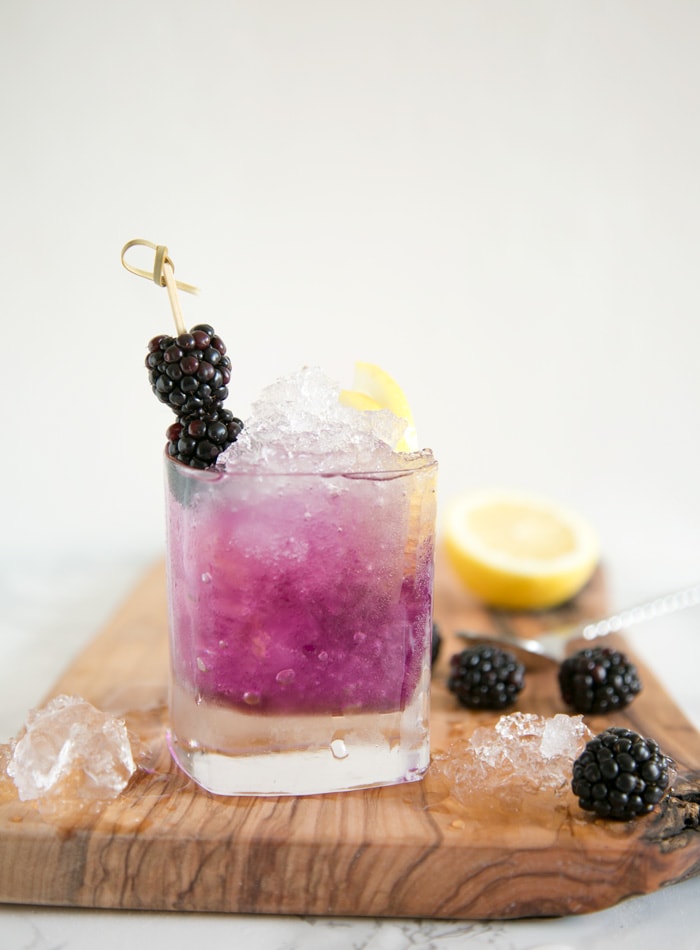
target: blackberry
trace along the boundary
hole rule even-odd
[[[433,622],[432,629],[431,652],[431,664],[434,665],[438,658],[442,644],[442,637],[437,623]]]
[[[483,645],[472,648],[468,648],[452,656],[450,662],[451,671],[447,684],[449,690],[455,694],[462,705],[470,708],[499,709],[512,705],[516,700],[524,685],[525,668],[512,654],[499,648]]]
[[[234,442],[243,428],[243,423],[228,410],[218,409],[205,414],[200,411],[180,418],[170,426],[167,432],[168,443],[167,450],[170,456],[192,467],[207,468],[215,462],[220,452]]]
[[[159,400],[168,405],[179,416],[187,416],[197,413],[203,417],[222,405],[228,394],[227,384],[230,380],[231,366],[224,343],[211,326],[200,323],[187,332],[174,337],[163,335],[156,336],[149,343],[146,364],[152,389]]]
[[[578,798],[582,809],[593,812],[600,817],[618,820],[627,820],[649,813],[663,798],[670,781],[671,760],[661,752],[657,742],[622,727],[611,727],[589,741],[573,767],[572,790]]]
[[[163,335],[156,336],[149,343],[146,364],[154,394],[177,414],[177,421],[167,429],[167,451],[171,457],[195,468],[208,468],[215,462],[220,452],[235,441],[243,427],[243,423],[222,406],[229,392],[227,386],[230,380],[231,363],[222,340],[209,324],[198,324],[189,331],[174,337]]]
[[[574,654],[563,661],[559,669],[558,680],[563,701],[577,712],[584,714],[605,714],[619,710],[627,706],[642,689],[636,666],[621,652],[608,647],[589,647]]]

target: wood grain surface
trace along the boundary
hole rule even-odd
[[[625,714],[587,720],[594,733],[615,722],[656,738],[677,763],[678,777],[673,794],[649,816],[629,823],[603,822],[582,812],[572,794],[507,788],[498,792],[450,787],[450,757],[476,726],[494,724],[499,714],[470,712],[459,707],[445,686],[449,656],[461,647],[455,631],[513,629],[527,636],[567,620],[599,614],[607,607],[601,572],[574,601],[561,610],[526,616],[486,611],[468,597],[441,562],[437,565],[435,615],[445,640],[433,677],[431,734],[433,761],[423,782],[386,788],[299,798],[226,798],[209,795],[184,778],[171,763],[163,737],[167,718],[167,644],[164,567],[156,564],[112,620],[57,682],[51,694],[79,694],[100,708],[124,717],[132,735],[140,767],[123,795],[93,813],[70,801],[50,816],[19,800],[9,779],[0,782],[0,902],[88,907],[291,914],[478,919],[568,915],[593,911],[695,875],[700,869],[697,778],[700,767],[700,737],[648,669],[638,664],[645,688]],[[548,716],[566,711],[559,697],[555,670],[529,674],[516,709]]]

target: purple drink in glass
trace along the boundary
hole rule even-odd
[[[352,466],[335,467],[332,459],[350,461],[346,454],[316,452],[314,460],[298,455],[282,466],[281,456],[237,448],[234,461],[202,472],[166,457],[169,601],[171,640],[171,749],[177,762],[197,782],[214,793],[248,795],[310,794],[418,780],[427,768],[429,752],[428,730],[436,464],[430,452],[407,454],[379,453],[377,470],[368,468],[365,454],[354,459]]]

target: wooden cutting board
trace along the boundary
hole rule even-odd
[[[566,609],[529,616],[487,612],[470,599],[443,565],[438,562],[435,615],[446,639],[433,675],[432,748],[435,759],[423,782],[387,788],[299,798],[222,798],[205,793],[183,777],[170,762],[163,737],[166,719],[167,649],[164,566],[151,570],[106,628],[62,676],[50,694],[79,694],[100,708],[123,716],[138,742],[144,764],[120,798],[90,816],[68,802],[60,815],[44,819],[31,804],[21,803],[8,779],[0,784],[0,901],[66,906],[191,911],[475,919],[565,915],[592,911],[687,878],[700,870],[699,798],[700,737],[647,668],[638,664],[645,688],[625,715],[587,721],[594,733],[615,722],[655,737],[679,765],[675,794],[650,815],[631,823],[605,823],[581,812],[573,795],[506,789],[497,794],[476,789],[467,798],[448,786],[443,757],[478,725],[494,724],[499,714],[470,712],[459,707],[445,686],[449,656],[460,648],[455,630],[512,628],[525,635],[579,617],[601,614],[606,608],[602,574]],[[564,711],[553,671],[530,674],[516,709],[548,716]]]

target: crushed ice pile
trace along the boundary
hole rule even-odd
[[[136,768],[124,722],[100,711],[80,697],[60,695],[40,709],[30,711],[23,732],[13,743],[6,771],[14,783],[22,801],[37,800],[41,803],[77,803],[83,806],[115,798],[123,791]]]
[[[550,789],[557,791],[570,785],[573,764],[593,735],[583,721],[583,717],[558,714],[550,718],[518,712],[501,717],[493,726],[477,728],[469,739],[456,741],[446,754],[435,757],[449,775],[459,798],[460,788],[466,794],[478,787],[492,789],[516,787],[529,790]]]
[[[291,375],[278,380],[265,388],[253,404],[251,415],[238,439],[219,456],[218,464],[227,470],[244,471],[249,468],[297,472],[340,471],[350,472],[395,470],[413,466],[422,454],[403,454],[394,451],[408,424],[387,410],[360,411],[339,402],[340,387],[317,367],[305,367]]]

